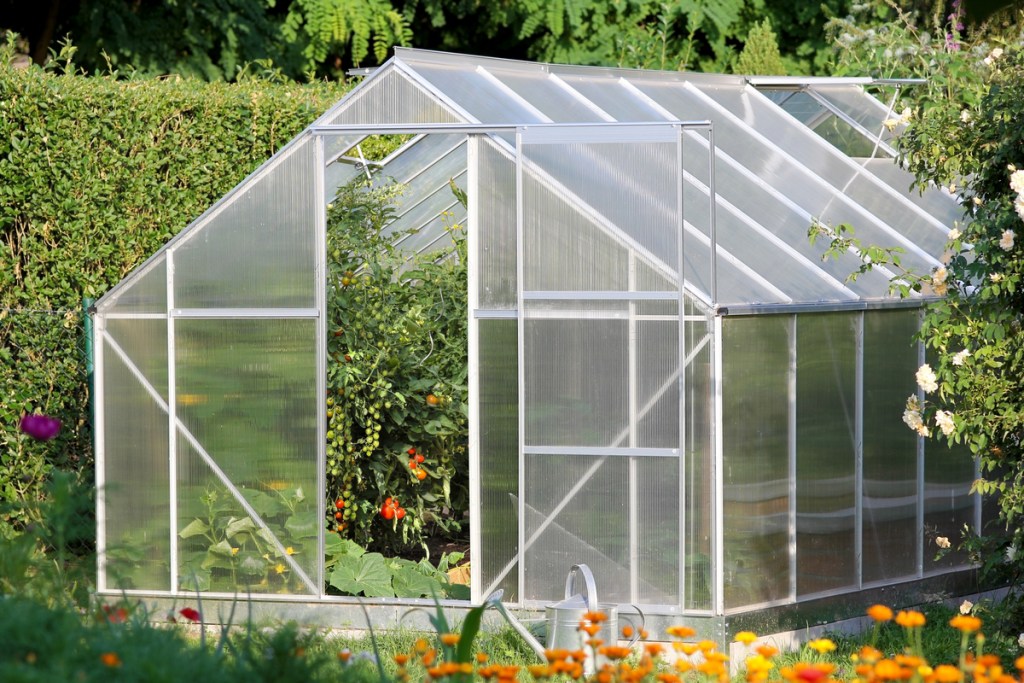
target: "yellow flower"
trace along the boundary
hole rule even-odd
[[[231,555],[234,556],[238,554],[239,550],[239,548],[237,547],[232,547],[231,550]]]
[[[812,640],[807,643],[808,647],[814,650],[820,654],[824,654],[836,650],[836,644],[831,640],[824,638],[820,638],[818,639]]]
[[[289,546],[285,548],[285,550],[286,554],[290,556],[290,555],[294,555],[295,552],[293,547]]]
[[[279,563],[275,565],[274,570],[278,575],[282,574],[286,571],[286,567],[283,563]]]
[[[702,652],[707,653],[715,649],[717,646],[715,642],[710,640],[705,639],[700,641],[697,645]]]
[[[741,631],[734,635],[734,640],[748,646],[758,639],[757,638],[756,634],[750,631]]]

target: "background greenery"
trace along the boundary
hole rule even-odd
[[[674,69],[729,70],[753,30],[767,20],[778,36],[783,65],[791,73],[828,74],[832,46],[823,28],[830,20],[845,18],[855,8],[867,8],[878,19],[890,11],[884,3],[843,0],[219,0],[195,0],[188,2],[125,2],[121,0],[43,0],[34,3],[0,0],[0,26],[21,33],[25,56],[42,65],[49,50],[66,37],[81,47],[80,66],[92,72],[131,65],[147,74],[183,73],[211,80],[233,80],[245,63],[267,59],[291,78],[304,79],[312,75],[338,78],[349,67],[381,63],[394,44],[492,56],[576,63]],[[944,4],[925,0],[898,3],[902,9],[923,16],[943,13]],[[977,26],[1000,2],[972,0],[970,22]]]

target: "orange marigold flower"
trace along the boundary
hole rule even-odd
[[[689,660],[683,659],[679,659],[675,662],[674,667],[681,673],[685,673],[690,671],[694,668],[692,664]]]
[[[107,652],[100,655],[101,662],[106,666],[112,668],[120,667],[122,664],[122,660],[116,652]]]
[[[609,659],[614,660],[623,659],[627,657],[631,654],[632,650],[628,647],[614,646],[609,645],[599,648],[599,653],[605,656]]]
[[[978,659],[978,664],[986,668],[991,667],[1001,666],[1001,660],[999,656],[993,653],[984,653]]]
[[[756,648],[756,652],[760,655],[765,658],[771,658],[779,654],[779,650],[775,647],[771,645],[766,644],[762,644]]]
[[[666,629],[667,634],[675,637],[684,638],[696,635],[696,630],[687,626],[674,625]]]
[[[884,681],[891,680],[899,680],[904,678],[905,670],[896,661],[889,659],[883,659],[876,663],[873,670],[874,675],[876,679]]]
[[[705,639],[698,642],[697,647],[703,652],[707,653],[713,650],[717,647],[717,644],[713,641]]]
[[[568,659],[571,654],[569,650],[565,649],[549,649],[545,651],[545,656],[548,662],[562,661]]]
[[[645,643],[644,648],[646,654],[652,657],[656,657],[661,655],[663,651],[662,643]]]
[[[607,620],[607,616],[603,613],[598,611],[589,611],[584,614],[582,618],[585,620],[597,623]]]
[[[601,628],[599,624],[591,623],[580,623],[579,630],[583,632],[592,637],[593,637],[599,632]]]
[[[867,615],[877,622],[885,622],[890,621],[893,617],[893,610],[887,606],[879,604],[875,604],[867,610]]]
[[[870,663],[876,662],[883,657],[882,653],[875,648],[869,645],[866,645],[861,647],[857,654],[859,658]]]
[[[697,644],[693,643],[674,643],[673,646],[677,651],[681,651],[688,656],[693,655],[699,649]]]
[[[836,644],[828,638],[818,638],[808,642],[807,646],[820,654],[825,654],[834,651],[836,648]]]
[[[535,679],[544,679],[548,677],[552,674],[550,667],[545,664],[528,665],[528,670],[531,676]]]
[[[677,675],[671,672],[663,672],[665,673],[660,673],[656,676],[656,680],[660,683],[681,683],[682,679]]]
[[[946,664],[942,664],[934,668],[933,672],[934,680],[938,683],[957,683],[963,679],[963,674],[958,667]]]
[[[482,652],[478,652],[475,656],[476,661],[480,664],[484,664],[488,661],[489,657],[487,653]]]
[[[757,640],[756,634],[750,631],[741,631],[734,635],[734,640],[748,646]]]
[[[424,654],[429,648],[429,644],[424,638],[420,638],[415,641],[414,649],[417,654]]]
[[[895,618],[897,624],[904,627],[911,628],[924,626],[926,622],[926,618],[921,612],[910,610],[900,611]]]
[[[352,653],[349,649],[345,649],[338,652],[336,657],[343,663],[347,663],[351,658]]]
[[[982,623],[981,619],[975,616],[958,614],[949,621],[950,626],[954,627],[964,633],[971,633],[980,630]]]
[[[397,665],[403,668],[407,663],[409,659],[409,655],[404,653],[394,655],[394,660]]]
[[[432,666],[435,660],[436,656],[436,651],[432,649],[429,649],[421,655],[421,661],[424,666],[428,667]]]
[[[455,633],[446,633],[440,635],[440,639],[443,644],[448,647],[453,647],[458,644],[460,639],[460,635]]]
[[[632,638],[634,634],[634,630],[632,626],[627,625],[622,627],[621,632],[623,638],[627,639]]]
[[[1014,663],[1016,668],[1019,670],[1024,670],[1024,654],[1016,659]]]

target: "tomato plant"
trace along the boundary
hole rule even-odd
[[[460,226],[449,224],[450,247],[413,257],[392,246],[400,236],[386,233],[402,188],[396,184],[360,182],[341,187],[328,209],[328,312],[329,320],[326,413],[328,422],[327,467],[328,491],[335,505],[328,521],[341,536],[373,549],[397,551],[422,543],[428,535],[458,533],[468,501],[467,462],[467,322],[465,240]],[[404,506],[386,506],[386,499],[404,500]]]

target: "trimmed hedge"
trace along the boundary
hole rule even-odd
[[[343,96],[346,87],[335,83],[294,84],[251,79],[228,85],[179,78],[119,80],[109,76],[83,77],[64,67],[13,69],[13,51],[0,47],[0,534],[8,535],[25,522],[22,503],[43,497],[43,484],[53,468],[76,470],[87,483],[92,477],[91,433],[83,340],[82,298],[98,298]],[[18,432],[21,414],[34,410],[61,417],[65,427],[57,440],[45,443],[32,442]]]

